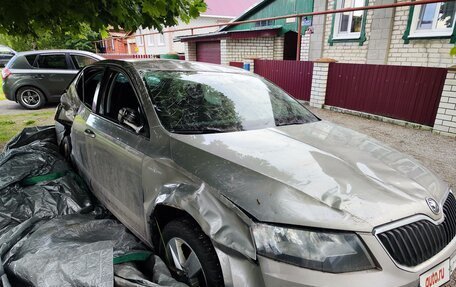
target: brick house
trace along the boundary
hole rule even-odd
[[[209,25],[227,23],[260,0],[232,0],[228,1],[220,0],[205,0],[208,9],[197,18],[192,20],[188,23],[180,22],[177,26],[169,27],[164,29],[165,33],[161,34],[144,35],[158,30],[140,28],[136,32],[136,41],[138,48],[140,54],[156,55],[172,53],[184,54],[185,49],[183,43],[173,41],[177,37],[190,34],[189,31],[177,31],[175,30]],[[194,34],[200,34],[212,32],[218,30],[218,27],[211,27],[207,28],[194,30]]]
[[[313,34],[310,35],[309,53],[309,60],[315,60],[321,58],[332,58],[341,63],[370,64],[394,66],[410,66],[444,68],[449,68],[440,98],[434,124],[432,126],[434,131],[451,135],[456,135],[456,71],[453,67],[456,63],[456,57],[452,57],[449,52],[456,42],[456,2],[442,2],[438,3],[407,7],[401,7],[322,16],[315,17],[312,24]],[[391,4],[397,2],[405,2],[405,0],[322,0],[314,2],[314,11],[322,11],[330,9],[371,5]],[[320,106],[325,103],[326,81],[328,64],[322,63],[316,63],[316,70],[323,84],[314,83],[315,105]],[[426,79],[431,82],[435,79]]]
[[[310,36],[309,59],[313,60],[323,57],[334,58],[340,62],[370,64],[378,64],[435,67],[447,67],[456,64],[456,59],[450,56],[449,51],[454,45],[456,39],[455,28],[455,13],[456,7],[455,2],[445,2],[413,7],[401,7],[385,9],[362,11],[315,17],[312,27],[314,33]],[[389,4],[397,2],[405,2],[405,0],[355,0],[351,1],[335,0],[320,0],[314,2],[314,11],[322,11],[337,8]]]
[[[296,60],[297,34],[298,27],[296,18],[285,19],[264,21],[224,27],[216,32],[190,36],[181,36],[179,40],[185,43],[185,47],[186,59],[227,65],[231,62],[241,62],[249,58],[259,58],[279,60]],[[239,21],[281,16],[292,14],[310,12],[312,11],[313,0],[264,0],[246,11],[240,16],[232,21]],[[307,53],[308,49],[303,49],[302,58],[307,60]],[[303,37],[303,46],[308,46],[308,37]],[[307,24],[308,19],[305,19],[303,24]]]
[[[125,38],[131,36],[134,32],[116,31],[112,30],[108,30],[108,37],[100,42],[99,43],[97,48],[103,53],[110,54],[135,54],[137,49],[136,47],[136,43],[134,38]]]

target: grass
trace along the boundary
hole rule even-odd
[[[4,100],[6,99],[4,94],[3,92],[2,83],[2,79],[0,75],[0,100]],[[1,69],[0,72],[1,74]]]
[[[44,112],[28,113],[19,114],[11,115],[0,115],[0,148],[3,148],[7,141],[8,141],[25,127],[47,125],[54,124],[54,111],[42,111]]]

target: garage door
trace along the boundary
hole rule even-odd
[[[197,42],[196,47],[196,57],[197,61],[210,63],[219,64],[221,63],[220,48],[220,41],[212,41],[208,42]]]

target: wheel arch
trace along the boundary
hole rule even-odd
[[[38,85],[30,84],[23,84],[23,85],[16,87],[14,91],[15,99],[16,102],[18,102],[18,94],[21,89],[29,87],[34,88],[38,90],[42,93],[44,97],[46,102],[48,101],[48,97],[47,92],[42,89],[43,88],[36,86]]]
[[[154,248],[158,250],[158,247],[161,242],[161,233],[165,226],[170,222],[177,219],[181,218],[185,218],[194,221],[199,226],[198,222],[186,211],[169,205],[163,204],[158,204],[150,216],[150,230],[152,238],[151,238]]]

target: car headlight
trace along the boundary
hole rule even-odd
[[[375,264],[361,240],[355,233],[343,232],[324,232],[301,229],[294,229],[263,224],[255,224],[252,229],[258,254],[273,259],[305,268],[327,272],[336,273],[358,271],[376,268]]]

